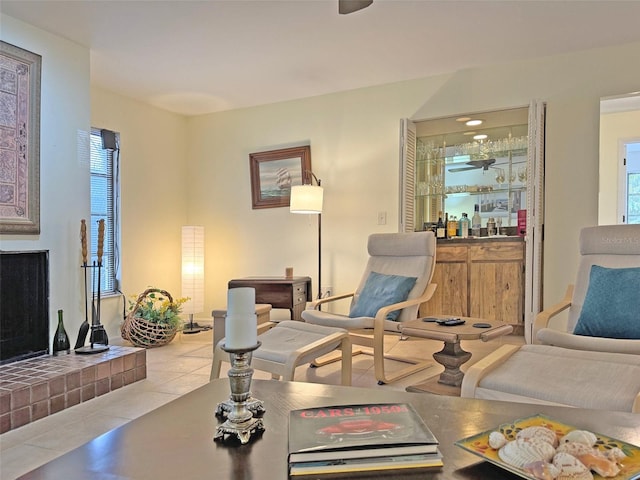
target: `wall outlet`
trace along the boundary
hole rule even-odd
[[[332,286],[322,286],[321,289],[321,298],[324,298],[329,297],[333,295],[333,291]]]
[[[382,212],[378,212],[378,225],[386,225],[387,221],[387,212],[385,211],[380,211]]]

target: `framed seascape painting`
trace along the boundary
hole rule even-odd
[[[286,207],[290,205],[291,185],[302,185],[304,172],[311,172],[310,146],[294,147],[250,154],[250,164],[252,203],[252,209]]]
[[[39,153],[40,133],[40,102],[41,56],[4,42],[0,41],[0,234],[40,234],[40,222],[39,175],[40,169]]]

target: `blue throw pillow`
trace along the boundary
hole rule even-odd
[[[573,333],[579,335],[625,339],[640,339],[640,268],[609,268],[593,265],[591,269],[589,283],[583,307],[577,323]]]
[[[356,303],[352,306],[349,316],[353,318],[358,317],[374,317],[379,309],[385,306],[405,301],[416,282],[417,277],[407,277],[395,275],[386,275],[375,272],[371,272],[368,277]],[[387,316],[387,319],[396,321],[400,313],[400,310],[390,312]]]

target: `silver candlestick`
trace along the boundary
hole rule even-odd
[[[254,346],[241,349],[229,349],[222,345],[222,349],[230,355],[231,368],[228,373],[230,384],[231,393],[229,401],[218,404],[215,415],[222,416],[226,411],[226,421],[217,427],[214,439],[224,441],[226,435],[235,435],[242,444],[248,443],[252,435],[265,431],[263,419],[254,417],[254,412],[264,412],[262,402],[251,397],[250,386],[254,370],[250,367],[251,352],[257,349],[262,343],[258,342]]]

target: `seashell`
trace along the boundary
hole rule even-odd
[[[557,467],[560,471],[560,472],[556,480],[593,480],[593,476],[590,470],[575,457],[565,452],[558,452],[553,458],[553,465]]]
[[[558,444],[558,440],[555,432],[550,429],[546,427],[540,426],[531,426],[521,430],[516,434],[516,438],[538,438],[556,447]]]
[[[618,461],[626,458],[626,454],[619,448],[617,447],[613,447],[613,448],[606,450],[603,452],[604,456],[613,461],[618,462]]]
[[[560,473],[560,470],[556,466],[551,463],[540,460],[526,465],[522,469],[539,480],[555,480]]]
[[[576,457],[580,455],[588,454],[593,452],[594,448],[583,443],[573,442],[568,442],[564,443],[560,443],[556,451],[561,452],[567,453]]]
[[[498,449],[505,445],[507,442],[506,438],[501,432],[495,431],[489,434],[488,442],[490,447],[494,449]]]
[[[568,433],[560,439],[560,443],[573,442],[581,443],[585,444],[589,446],[594,446],[597,440],[596,435],[589,431],[583,430],[573,430]]]
[[[608,459],[605,455],[595,449],[593,452],[576,456],[578,460],[591,470],[603,477],[615,477],[620,471],[620,469],[614,460]]]
[[[507,443],[498,451],[498,456],[505,462],[516,467],[521,468],[528,464],[541,460],[548,462],[553,458],[555,451],[554,447],[548,443],[535,439],[518,438]]]

